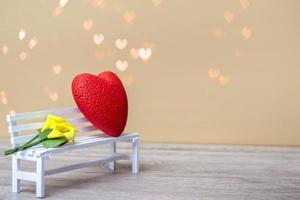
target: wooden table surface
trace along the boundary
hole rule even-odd
[[[142,144],[140,152],[140,175],[131,174],[129,161],[119,161],[116,173],[110,172],[107,166],[102,166],[77,170],[46,177],[46,199],[73,200],[82,199],[89,200],[99,199],[103,200],[107,199],[154,200],[161,200],[168,199],[173,200],[180,199],[184,200],[197,199],[255,200],[300,200],[300,148],[272,147],[231,146],[217,145],[195,145],[173,144]],[[11,157],[0,157],[0,199],[35,199],[35,185],[31,182],[21,181],[21,193],[17,194],[11,193]],[[106,154],[108,146],[100,146],[53,156],[51,160],[46,161],[46,169],[57,167],[67,163],[69,164],[89,160],[93,160]],[[29,171],[34,169],[32,162],[24,161],[21,168]],[[0,152],[9,147],[8,140],[0,140]],[[128,152],[129,148],[125,144],[117,146],[119,151]]]

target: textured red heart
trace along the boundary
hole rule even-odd
[[[128,108],[128,104],[126,92],[122,83],[115,73],[108,71],[106,71],[99,74],[98,76],[86,73],[77,75],[72,82],[72,91],[74,99],[79,109],[83,114],[94,126],[108,135],[116,137],[120,135],[123,131],[126,125],[127,120]]]

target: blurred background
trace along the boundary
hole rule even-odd
[[[225,1],[213,0],[186,1],[178,0],[83,0],[77,1],[59,0],[7,0],[0,2],[0,137],[8,139],[7,125],[5,119],[6,114],[75,106],[70,87],[72,79],[78,74],[83,72],[97,74],[108,69],[118,74],[125,86],[129,97],[129,117],[126,131],[139,131],[144,142],[235,144],[270,145],[300,145],[300,13],[300,0],[229,0]]]

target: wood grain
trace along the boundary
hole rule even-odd
[[[141,144],[140,161],[140,175],[132,175],[129,161],[121,161],[117,163],[117,170],[115,174],[109,171],[108,166],[95,167],[73,171],[46,177],[46,199],[74,200],[81,199],[133,199],[141,200],[154,199],[160,200],[164,199],[181,200],[197,199],[256,200],[300,200],[300,148],[276,147],[227,146],[217,145],[195,145],[173,144]],[[17,194],[11,193],[11,157],[0,157],[0,199],[35,199],[35,185],[31,182],[21,181],[21,193]],[[46,161],[46,168],[49,169],[61,166],[64,162],[73,163],[96,159],[104,155],[110,151],[109,146],[97,147],[57,155]],[[34,164],[30,162],[23,162],[20,167],[29,171],[34,169]],[[130,148],[127,144],[117,145],[117,152],[128,152]],[[10,146],[8,140],[0,140],[0,148],[2,152]]]

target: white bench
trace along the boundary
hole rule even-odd
[[[51,148],[47,149],[40,145],[16,153],[12,155],[12,192],[20,192],[20,180],[24,180],[36,182],[36,197],[45,197],[45,180],[45,176],[82,168],[99,165],[105,163],[109,163],[109,167],[112,171],[116,171],[116,160],[131,160],[132,164],[132,173],[137,174],[139,171],[139,135],[136,133],[127,133],[117,137],[110,137],[100,133],[93,136],[83,136],[75,138],[76,143],[72,144],[68,143],[58,148]],[[9,124],[9,131],[11,135],[11,143],[13,147],[15,147],[33,138],[35,134],[32,135],[18,136],[18,133],[22,131],[36,130],[42,127],[48,114],[62,116],[75,126],[80,132],[98,131],[95,127],[89,123],[87,119],[81,113],[78,108],[63,108],[65,109],[60,109],[23,113],[18,113],[14,115],[7,115],[7,121]],[[80,149],[103,144],[110,144],[110,155],[103,159],[93,161],[70,165],[54,169],[45,170],[45,160],[49,159],[52,154],[54,154],[79,149]],[[116,142],[128,142],[132,143],[132,151],[131,155],[116,153]],[[36,173],[20,171],[20,160],[28,160],[36,162]],[[41,122],[17,124],[21,121],[27,122],[25,120],[35,120],[39,118]]]

